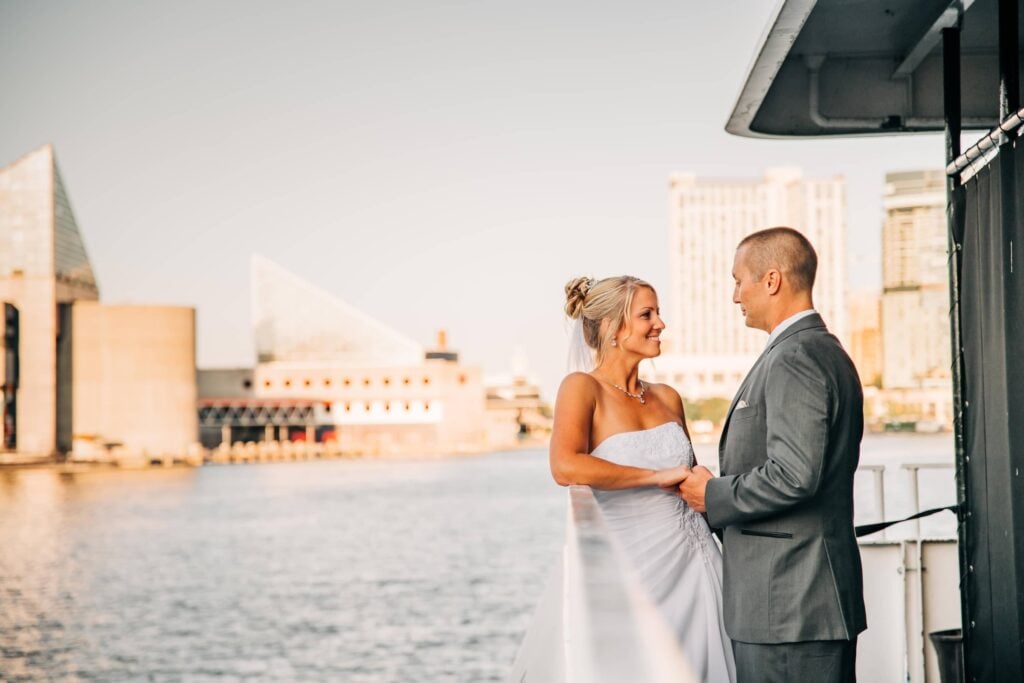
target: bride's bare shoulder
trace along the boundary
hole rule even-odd
[[[580,372],[574,372],[564,378],[559,389],[555,403],[555,423],[557,432],[561,425],[583,424],[592,419],[594,413],[598,406],[597,395],[598,389],[596,380],[590,375]]]
[[[671,386],[667,384],[661,384],[654,383],[647,385],[649,390],[666,404],[682,416],[684,412],[682,399],[679,393]]]
[[[558,399],[572,399],[576,400],[585,399],[592,399],[596,394],[599,387],[598,382],[594,377],[587,373],[581,372],[574,372],[569,374],[563,379],[558,392]]]
[[[570,373],[562,379],[562,383],[558,390],[560,394],[564,389],[572,392],[585,391],[592,392],[599,387],[597,381],[592,375],[586,373]]]

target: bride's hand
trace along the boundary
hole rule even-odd
[[[658,470],[655,474],[656,485],[662,488],[670,489],[676,487],[691,474],[691,468],[685,465],[681,465],[668,469]]]

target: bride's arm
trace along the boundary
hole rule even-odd
[[[689,468],[680,467],[664,470],[657,470],[618,465],[589,454],[590,447],[589,438],[596,401],[595,379],[583,373],[573,373],[563,380],[556,400],[553,430],[550,446],[550,466],[554,480],[561,486],[578,484],[600,489],[619,489],[649,486],[671,487],[676,485],[688,475]]]

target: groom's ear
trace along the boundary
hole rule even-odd
[[[764,282],[767,290],[770,295],[775,295],[780,291],[782,283],[782,275],[780,271],[772,269],[767,271],[764,278]]]

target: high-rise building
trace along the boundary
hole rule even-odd
[[[887,174],[883,203],[885,214],[882,249],[883,271],[882,326],[884,360],[882,384],[885,389],[910,389],[933,385],[948,385],[950,374],[949,298],[945,209],[945,174],[941,171],[912,171]]]
[[[732,268],[736,246],[746,235],[771,226],[787,226],[798,230],[809,238],[820,260],[813,294],[815,305],[829,327],[842,341],[847,342],[847,322],[845,314],[845,182],[843,178],[805,179],[798,168],[770,168],[761,179],[699,179],[691,174],[674,174],[670,181],[670,290],[667,294],[665,354],[654,362],[654,371],[647,374],[676,387],[686,398],[731,397],[766,343],[766,333],[746,327],[738,306],[732,302],[733,288]]]
[[[885,213],[882,241],[883,289],[881,310],[882,348],[883,352],[882,393],[890,418],[949,428],[952,414],[951,359],[946,219],[945,173],[937,170],[887,173],[883,202]]]

